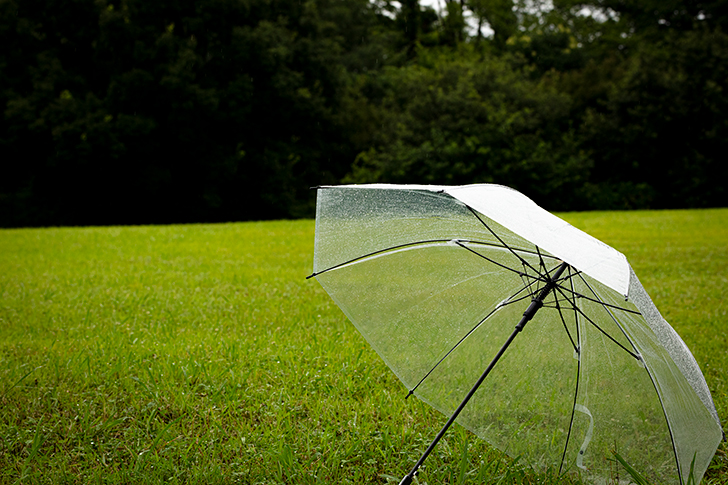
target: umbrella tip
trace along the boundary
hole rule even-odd
[[[399,484],[400,485],[408,485],[412,483],[412,479],[413,479],[412,475],[408,474],[406,475],[405,475]]]

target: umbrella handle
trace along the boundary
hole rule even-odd
[[[558,267],[545,286],[531,303],[524,313],[521,319],[510,336],[501,348],[489,365],[432,442],[409,473],[403,477],[399,485],[410,485],[418,470],[463,409],[515,338],[543,305],[543,301],[556,285],[557,281],[568,266],[567,262],[562,262],[562,264]]]

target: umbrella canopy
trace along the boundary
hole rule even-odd
[[[496,447],[540,469],[554,467],[564,473],[577,472],[594,481],[611,476],[615,451],[643,475],[663,483],[687,483],[690,473],[699,482],[724,434],[703,375],[688,348],[657,310],[624,255],[544,210],[520,193],[503,186],[484,184],[465,186],[374,185],[319,187],[313,275],[410,392]],[[533,319],[516,340],[514,326],[523,321],[526,308]],[[465,396],[472,396],[466,406],[459,407]]]

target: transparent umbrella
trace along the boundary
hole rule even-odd
[[[332,186],[318,188],[313,275],[412,394],[451,418],[401,483],[409,483],[449,426],[455,421],[504,452],[539,469],[554,468],[563,473],[577,473],[590,482],[602,482],[610,476],[616,453],[647,478],[664,483],[687,483],[690,477],[699,482],[724,435],[713,401],[701,371],[686,345],[659,313],[622,254],[535,205],[529,198],[507,187],[486,184],[454,187],[397,185]]]

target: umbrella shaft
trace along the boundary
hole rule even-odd
[[[448,429],[454,422],[460,413],[502,356],[515,338],[523,329],[527,322],[531,320],[535,314],[543,305],[543,301],[556,285],[556,282],[569,264],[563,262],[554,273],[547,284],[530,304],[512,333],[475,384],[429,446],[409,473],[401,480],[400,485],[409,485],[416,474],[418,470],[435,447]]]

